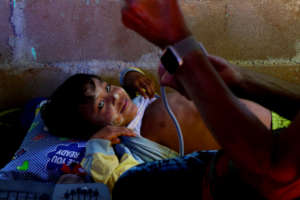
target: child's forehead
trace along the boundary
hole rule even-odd
[[[93,93],[94,93],[95,98],[98,98],[104,91],[105,93],[105,88],[108,83],[105,81],[94,78],[93,77],[93,81],[95,85],[95,88]]]

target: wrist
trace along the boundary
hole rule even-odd
[[[192,36],[192,33],[190,31],[186,30],[179,33],[171,34],[167,35],[170,36],[163,42],[161,43],[163,44],[158,45],[161,49],[165,49],[168,46],[173,45],[183,40],[188,37]]]
[[[203,55],[207,55],[208,54],[204,47],[191,35],[191,36],[185,38],[172,45],[168,46],[163,52],[161,58],[161,63],[166,70],[171,74],[174,74],[177,70],[179,67],[183,66],[184,60],[184,58],[193,52],[198,51],[200,51]]]

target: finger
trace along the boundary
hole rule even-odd
[[[112,144],[119,144],[121,142],[120,138],[116,137],[114,138],[112,138],[111,143]]]
[[[152,80],[146,77],[145,76],[142,80],[141,78],[141,83],[140,83],[141,85],[146,91],[148,97],[153,98],[155,91],[154,84]]]
[[[164,75],[166,71],[167,72],[166,70],[161,63],[160,63],[158,67],[158,73],[159,77],[162,77],[163,73]]]
[[[141,84],[143,85],[143,89],[144,88],[148,98],[152,97],[151,96],[151,92],[152,92],[150,85],[146,83]]]
[[[151,87],[152,93],[151,98],[153,98],[156,92],[156,90],[155,85],[153,81],[151,81]]]
[[[126,132],[128,133],[124,133],[122,136],[134,137],[138,136],[133,132]]]
[[[166,72],[161,76],[160,81],[161,85],[166,86],[172,87],[172,88],[176,89],[177,87],[176,82],[174,76],[170,74],[167,72]]]
[[[111,126],[109,127],[111,130],[111,137],[118,137],[124,135],[135,135],[135,134],[132,130],[125,127],[115,126]]]
[[[155,92],[155,88],[154,83],[151,79],[147,79],[146,82],[149,88],[149,97],[152,98],[154,97]]]
[[[144,98],[148,98],[146,91],[146,89],[142,86],[141,85],[138,89],[138,91]]]
[[[119,132],[121,134],[135,134],[133,130],[125,127],[116,126],[115,129],[116,127],[116,132]]]
[[[165,70],[165,72],[162,76],[160,81],[161,83],[161,85],[170,87],[176,90],[182,95],[186,97],[187,99],[191,100],[183,86],[171,75],[167,72]]]
[[[175,81],[173,81],[174,77],[166,71],[164,67],[163,68],[162,64],[160,64],[158,70],[159,80],[161,85],[166,86],[172,87],[176,85],[172,83]]]
[[[121,133],[120,136],[126,136],[135,137],[136,135],[133,130],[126,128],[123,127],[123,130],[119,133]]]
[[[154,97],[155,91],[154,85],[155,84],[151,83],[147,86],[149,87],[149,97],[152,98]]]

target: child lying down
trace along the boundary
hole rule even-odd
[[[74,174],[85,177],[86,173],[92,177],[94,181],[105,183],[111,189],[120,175],[130,168],[140,163],[169,158],[177,156],[178,142],[176,130],[164,107],[160,98],[155,94],[153,82],[138,69],[131,68],[121,73],[121,82],[126,91],[121,87],[108,84],[97,76],[84,74],[77,74],[69,78],[61,85],[56,90],[46,102],[42,102],[34,120],[20,148],[15,155],[14,159],[0,171],[0,179],[26,179],[55,182],[64,174]],[[185,152],[189,153],[194,151],[216,149],[220,148],[204,125],[198,112],[193,104],[178,93],[169,93],[167,98],[182,128],[185,144]],[[257,104],[241,99],[249,109],[253,111],[266,126],[271,126],[270,112]],[[131,99],[128,94],[134,95],[137,91],[143,96],[138,96]]]

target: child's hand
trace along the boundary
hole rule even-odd
[[[112,144],[119,144],[120,142],[119,136],[126,136],[135,137],[136,135],[133,131],[129,129],[124,127],[110,126],[106,126],[94,134],[91,138],[91,139],[96,138],[103,139],[111,141]]]
[[[143,96],[145,98],[153,98],[155,93],[155,91],[154,82],[150,79],[144,75],[138,72],[132,71],[131,71],[127,73],[124,78],[124,88],[132,98],[133,97],[135,96],[137,92]]]

